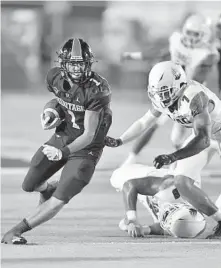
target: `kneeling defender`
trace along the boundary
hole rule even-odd
[[[197,236],[204,231],[206,224],[204,216],[182,199],[178,191],[174,185],[174,176],[166,169],[155,169],[154,167],[138,164],[134,164],[132,165],[124,166],[114,171],[110,180],[113,187],[117,190],[123,192],[126,212],[127,217],[120,222],[119,226],[121,230],[128,231],[129,235],[134,237],[141,236],[145,234],[162,234],[166,233],[175,237],[188,238],[192,238]],[[136,205],[137,197],[151,214],[155,224],[147,228],[143,228],[138,221],[136,213]]]

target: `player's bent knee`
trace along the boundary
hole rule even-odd
[[[34,191],[36,186],[34,184],[28,183],[25,179],[22,184],[22,187],[23,191],[28,192],[33,192]]]
[[[133,180],[129,180],[127,181],[123,184],[123,188],[122,191],[127,193],[133,191],[133,189],[135,189],[134,181]]]

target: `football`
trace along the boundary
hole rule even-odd
[[[52,99],[44,106],[42,115],[41,116],[41,120],[42,126],[44,130],[51,129],[56,127],[61,123],[64,118],[64,112],[62,108],[56,99]]]
[[[49,108],[48,108],[44,110],[43,113],[43,117],[44,121],[47,117],[51,118],[47,121],[47,123],[51,123],[56,119],[54,118],[59,118],[60,120],[60,117],[58,113],[55,109]]]

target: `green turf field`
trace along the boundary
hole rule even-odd
[[[206,231],[200,239],[190,240],[167,238],[148,237],[144,239],[132,239],[118,229],[118,222],[123,216],[122,196],[110,187],[109,180],[111,173],[124,159],[130,149],[131,145],[126,145],[116,149],[105,148],[103,156],[99,163],[94,176],[89,186],[69,203],[62,212],[49,222],[27,233],[28,246],[18,246],[2,245],[2,267],[34,268],[40,266],[45,268],[68,267],[119,267],[141,267],[165,268],[177,265],[181,268],[200,266],[202,268],[221,268],[221,241],[215,240],[211,241],[203,239],[213,228],[215,222],[209,221]],[[21,190],[21,185],[28,161],[37,148],[50,137],[52,131],[42,131],[40,123],[40,114],[44,103],[52,97],[48,95],[41,96],[37,95],[6,94],[2,96],[2,142],[1,146],[2,158],[2,200],[2,233],[24,217],[30,214],[37,205],[39,195],[35,193],[26,193]],[[135,91],[130,93],[123,91],[114,93],[112,106],[113,112],[113,124],[109,134],[117,138],[133,121],[144,113],[149,107],[145,95]],[[157,132],[150,144],[141,154],[139,158],[141,162],[151,164],[156,155],[169,152],[173,149],[169,139],[172,123],[169,122]],[[221,191],[220,159],[216,155],[203,174],[203,187],[214,200]],[[142,207],[138,205],[141,223],[147,223],[151,220]]]

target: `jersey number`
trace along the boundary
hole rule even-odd
[[[67,111],[71,117],[72,127],[77,129],[81,129],[80,128],[76,123],[75,120],[75,116],[73,112],[69,110],[67,110]]]

